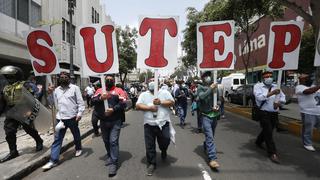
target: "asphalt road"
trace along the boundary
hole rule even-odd
[[[233,114],[226,113],[227,118],[219,121],[216,134],[216,141],[218,153],[218,160],[221,166],[218,172],[213,171],[208,167],[206,158],[202,146],[204,135],[195,133],[196,121],[195,117],[188,115],[187,122],[187,126],[183,129],[178,126],[178,118],[172,117],[173,124],[177,132],[176,137],[176,146],[171,144],[168,151],[168,157],[167,162],[160,161],[160,152],[158,149],[158,168],[152,177],[146,177],[146,167],[145,148],[143,136],[143,117],[141,112],[133,111],[127,112],[127,126],[122,129],[120,140],[120,167],[117,175],[113,179],[130,180],[154,179],[199,180],[204,179],[203,173],[208,172],[211,179],[224,180],[274,180],[295,179],[299,180],[316,179],[320,179],[320,150],[318,145],[318,151],[314,153],[306,151],[302,147],[300,139],[289,134],[283,134],[275,133],[275,139],[282,163],[279,165],[273,163],[266,157],[266,153],[262,150],[255,147],[254,142],[256,136],[261,129],[257,123]],[[83,155],[77,158],[74,157],[74,149],[70,149],[61,156],[61,164],[47,172],[43,172],[40,168],[24,179],[31,180],[38,180],[42,179],[51,180],[62,179],[66,180],[81,179],[111,179],[108,176],[108,170],[104,163],[106,152],[101,137],[95,138],[89,137],[83,140]]]

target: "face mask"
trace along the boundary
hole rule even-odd
[[[107,79],[106,81],[106,85],[108,89],[112,88],[114,85],[114,81],[111,79]]]
[[[273,78],[269,77],[270,78],[265,78],[264,81],[265,85],[269,85],[268,86],[272,84],[273,82]]]
[[[61,78],[60,77],[59,82],[61,85],[61,86],[65,86],[69,85],[70,81],[68,78]]]
[[[148,91],[154,92],[154,87],[155,89],[154,84],[149,84],[148,89],[150,90]]]
[[[212,77],[208,76],[207,77],[206,76],[204,80],[207,84],[211,83],[211,78]]]

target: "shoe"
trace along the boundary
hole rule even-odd
[[[221,118],[224,119],[225,119],[225,115],[222,115]]]
[[[76,150],[75,157],[79,157],[82,153],[82,150]]]
[[[117,165],[113,164],[110,164],[109,168],[109,172],[108,176],[110,177],[114,177],[117,173]]]
[[[92,135],[93,139],[95,137],[99,137],[100,135],[100,133],[98,132],[94,132],[93,137]]]
[[[276,128],[277,133],[278,132],[281,132],[284,133],[289,131],[286,129],[280,128]]]
[[[110,157],[108,157],[106,161],[105,166],[108,166],[112,164],[112,161]]]
[[[36,143],[36,152],[41,151],[43,148],[43,140],[41,140],[41,141]]]
[[[151,164],[147,167],[147,176],[152,176],[155,169],[155,165]]]
[[[15,158],[19,156],[19,154],[17,150],[13,151],[10,152],[10,153],[0,160],[0,163],[2,163],[10,160]]]
[[[164,149],[164,151],[161,151],[161,158],[163,161],[167,159],[167,153]]]
[[[198,128],[197,131],[197,133],[202,133],[202,129],[200,128]]]
[[[45,171],[50,169],[58,165],[56,164],[58,163],[55,163],[50,161],[42,167],[43,171],[44,169]]]
[[[216,169],[220,167],[219,163],[217,161],[213,160],[212,159],[209,163],[209,165],[211,168]]]
[[[311,145],[304,145],[304,147],[306,150],[314,152],[315,150],[315,148]]]
[[[280,161],[277,155],[276,154],[272,154],[270,157],[270,160],[275,163],[278,164],[280,164]]]

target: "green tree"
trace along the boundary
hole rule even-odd
[[[314,37],[313,28],[312,30],[311,28],[303,32],[302,40],[300,48],[299,59],[299,64],[298,71],[299,73],[314,72],[314,71],[316,68],[314,66],[314,60],[315,50]]]
[[[145,72],[143,72],[139,74],[139,82],[142,83],[144,82],[147,83],[147,80],[153,77],[153,75],[152,71],[148,70]]]
[[[116,36],[118,49],[119,65],[119,74],[122,85],[124,85],[124,84],[126,80],[128,72],[129,73],[136,67],[137,55],[136,51],[137,45],[136,46],[137,31],[134,27],[132,30],[129,26],[126,26],[123,30],[121,27],[117,27],[116,32]]]

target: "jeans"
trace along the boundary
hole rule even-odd
[[[223,116],[224,114],[224,101],[222,101],[220,105],[220,115]]]
[[[260,124],[262,128],[262,130],[258,136],[256,142],[257,145],[261,145],[264,141],[266,143],[267,151],[269,155],[275,154],[277,153],[275,144],[273,138],[273,129],[275,128],[278,121],[278,113],[276,112],[274,112],[260,111],[261,118],[260,119]]]
[[[50,161],[55,163],[59,161],[59,157],[63,141],[67,128],[69,128],[73,136],[74,140],[75,148],[76,150],[80,150],[82,149],[81,142],[80,131],[78,125],[78,120],[77,122],[75,118],[71,118],[73,119],[63,120],[62,121],[66,127],[62,129],[55,133],[54,141],[51,147],[51,156]],[[58,123],[61,120],[57,120]]]
[[[203,129],[205,136],[205,143],[204,143],[206,147],[209,161],[215,160],[217,159],[216,152],[216,147],[214,141],[214,137],[215,131],[217,124],[217,118],[210,118],[204,115],[201,115],[203,127]]]
[[[313,115],[302,113],[301,114],[303,124],[302,129],[302,136],[303,144],[307,146],[313,145],[312,144],[312,139],[313,131],[314,127],[320,128],[320,115]]]
[[[197,114],[197,127],[198,129],[202,129],[202,120],[201,113],[199,109],[196,110]]]
[[[99,119],[95,114],[95,112],[92,113],[91,121],[93,128],[95,134],[99,134],[99,128],[98,123]]]
[[[120,119],[116,121],[112,121],[102,120],[100,121],[100,125],[102,136],[105,146],[107,153],[108,158],[110,158],[112,164],[117,165],[119,157],[119,139],[121,127],[121,121]]]
[[[187,105],[178,105],[177,109],[178,111],[178,115],[180,119],[180,124],[181,124],[185,123],[185,119],[187,114]]]
[[[151,164],[156,165],[156,142],[155,144],[156,138],[161,151],[166,151],[170,143],[170,133],[169,122],[165,122],[167,123],[163,126],[162,125],[162,130],[157,126],[152,126],[148,124],[145,124],[144,127],[144,132],[145,142],[146,152],[147,162],[149,166]]]

